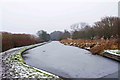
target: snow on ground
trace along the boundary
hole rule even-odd
[[[111,54],[115,55],[120,56],[120,50],[105,50],[103,51],[109,53],[107,54]]]
[[[5,78],[59,78],[59,77],[52,74],[44,71],[42,70],[40,70],[34,67],[32,67],[26,64],[25,63],[21,55],[24,50],[32,48],[36,46],[39,46],[44,44],[46,43],[43,43],[34,45],[28,46],[26,46],[18,48],[11,49],[7,51],[0,54],[0,57],[2,57],[2,65],[3,67],[1,68],[3,73],[2,74],[0,77]]]
[[[79,48],[71,46],[66,46],[57,41],[53,41],[53,42],[46,44],[42,46],[37,47],[26,52],[26,53],[30,53],[24,55],[25,59],[25,62],[30,65],[43,70],[53,73],[59,76],[70,78],[100,78],[105,76],[109,77],[106,75],[112,74],[117,72],[119,68],[118,69],[118,64],[120,64],[116,61],[114,61],[110,59],[102,57],[103,56],[94,55],[90,54],[90,52],[86,50]],[[117,74],[113,77],[116,78],[118,77],[118,74]]]

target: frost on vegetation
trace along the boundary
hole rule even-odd
[[[12,55],[5,60],[5,65],[6,63],[9,67],[9,69],[6,74],[10,74],[6,77],[13,78],[57,78],[61,79],[59,77],[47,72],[40,70],[37,69],[33,67],[28,66],[23,59],[21,53],[25,50],[27,49],[25,48],[23,49],[17,53],[13,55]]]
[[[120,56],[120,50],[106,50],[103,52],[107,52],[107,53],[115,55]]]

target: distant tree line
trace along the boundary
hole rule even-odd
[[[70,38],[70,34],[71,35],[69,31],[65,30],[64,32],[60,31],[55,31],[49,34],[45,31],[41,30],[37,32],[37,34],[42,41],[50,41],[50,40],[54,41],[58,41],[64,39]]]
[[[45,31],[41,30],[42,31],[38,31],[37,35],[42,39],[45,41],[54,40],[59,40],[72,38],[70,39],[101,39],[99,38],[107,39],[114,38],[118,38],[120,34],[120,18],[118,17],[105,17],[103,18],[99,21],[95,22],[94,25],[90,26],[90,25],[84,22],[71,25],[70,28],[73,30],[71,31],[64,30],[64,32],[59,31],[55,31],[49,34]]]
[[[49,41],[50,40],[50,36],[46,31],[42,30],[41,30],[37,32],[37,34],[40,40],[41,39],[43,41]]]
[[[75,39],[97,39],[102,38],[107,39],[114,38],[118,38],[120,34],[119,32],[120,30],[120,18],[118,17],[104,17],[106,18],[102,18],[101,21],[95,22],[93,26],[91,26],[85,23],[72,25],[71,27],[73,30],[72,38]]]
[[[1,32],[0,34],[2,34],[0,38],[2,38],[2,51],[9,50],[7,49],[18,47],[29,45],[41,42],[41,40],[37,37],[35,35],[25,34],[14,34],[6,32]]]
[[[45,31],[44,30],[40,30],[37,32],[37,36],[28,34],[14,34],[5,32],[1,32],[2,35],[0,35],[0,39],[2,44],[2,51],[8,50],[8,49],[16,47],[24,46],[37,43],[41,42],[48,41],[52,40],[57,41],[64,39],[98,39],[102,38],[104,39],[117,38],[115,39],[119,38],[120,40],[120,18],[118,17],[105,17],[103,18],[99,21],[95,22],[94,25],[90,26],[89,24],[85,23],[84,22],[71,25],[71,27],[72,31],[63,30],[65,31],[63,32],[59,31],[55,31],[49,34]]]

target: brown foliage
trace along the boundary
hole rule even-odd
[[[38,38],[36,36],[28,34],[13,34],[5,32],[0,33],[2,34],[2,51],[3,51],[7,50],[11,48],[24,46],[34,44],[40,42]]]
[[[112,39],[110,40],[61,40],[60,42],[66,45],[69,45],[78,47],[86,49],[89,47],[90,49],[89,50],[94,54],[98,54],[103,55],[101,54],[104,50],[108,50],[107,49],[109,50],[112,49],[112,50],[116,49],[120,49],[118,47],[118,40],[116,39]]]

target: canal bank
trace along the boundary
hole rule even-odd
[[[36,69],[38,68],[32,67],[30,66],[25,63],[22,57],[23,54],[24,56],[23,52],[36,47],[39,46],[46,44],[47,43],[41,43],[39,44],[27,46],[22,47],[18,48],[11,49],[0,54],[1,57],[2,55],[2,66],[1,64],[2,68],[2,73],[1,77],[4,78],[59,78],[59,77],[52,74],[44,71],[42,70]]]

